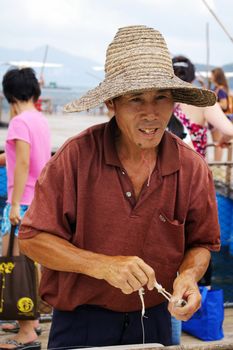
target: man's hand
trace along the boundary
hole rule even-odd
[[[104,256],[102,263],[104,264],[102,268],[103,273],[102,276],[109,284],[115,287],[120,289],[125,294],[130,294],[144,286],[147,285],[148,289],[151,290],[154,288],[155,278],[155,273],[153,269],[148,265],[140,258],[136,256],[114,256],[112,257],[108,256]]]
[[[173,291],[173,295],[171,301],[169,302],[168,309],[170,311],[171,315],[175,317],[176,319],[186,321],[200,308],[201,304],[201,296],[199,292],[198,286],[195,280],[189,275],[184,272],[179,275],[175,280],[173,286],[174,290]],[[176,301],[182,299],[187,300],[187,304],[183,307],[176,306]]]
[[[9,217],[10,219],[11,224],[13,225],[17,225],[19,224],[21,219],[20,214],[20,205],[18,204],[12,204]]]

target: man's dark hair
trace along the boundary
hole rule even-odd
[[[191,83],[195,78],[195,67],[189,59],[184,56],[174,56],[172,60],[174,72],[176,76],[180,78],[182,80]]]
[[[37,101],[41,93],[40,86],[35,74],[34,70],[30,68],[26,68],[18,69],[20,68],[15,68],[7,71],[3,78],[2,84],[3,86],[3,91],[4,95],[9,103],[13,103],[17,101],[28,101],[31,99],[35,102]]]

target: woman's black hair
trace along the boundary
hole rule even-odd
[[[172,60],[174,72],[176,76],[180,78],[182,80],[191,83],[195,78],[195,67],[189,59],[184,56],[174,56]]]
[[[41,93],[40,86],[35,74],[34,70],[30,68],[24,68],[20,69],[18,68],[14,68],[7,71],[3,78],[2,84],[3,86],[3,91],[4,95],[9,103],[13,103],[17,101],[28,101],[31,99],[35,102],[37,101]]]

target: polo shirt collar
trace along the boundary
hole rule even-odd
[[[162,177],[173,173],[179,170],[180,166],[180,158],[179,154],[178,143],[174,136],[172,136],[169,132],[165,131],[159,146],[158,159],[158,166],[160,170]],[[115,144],[115,140],[117,129],[117,124],[114,116],[110,121],[106,124],[104,132],[104,155],[106,164],[114,166],[122,167],[121,163],[118,156]]]
[[[159,145],[158,160],[159,166],[161,173],[162,177],[173,173],[179,170],[180,168],[180,154],[178,146],[178,141],[175,136],[171,135],[171,133],[167,131],[166,130]]]
[[[103,139],[104,145],[104,155],[106,164],[115,166],[122,167],[122,165],[119,159],[116,148],[115,143],[116,134],[118,127],[114,116],[110,121],[106,124],[104,132],[104,141]]]

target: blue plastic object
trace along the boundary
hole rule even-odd
[[[221,340],[224,337],[223,330],[224,310],[223,289],[209,290],[205,287],[199,287],[202,298],[202,304],[200,309],[187,321],[182,323],[182,330],[202,340],[207,341]]]

